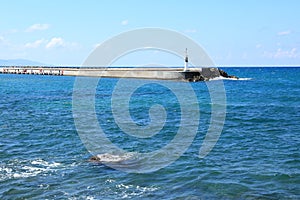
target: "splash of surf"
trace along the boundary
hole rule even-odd
[[[252,80],[252,78],[228,78],[220,76],[218,77],[216,77],[209,80],[210,81],[222,80],[226,80],[241,81],[245,81]]]

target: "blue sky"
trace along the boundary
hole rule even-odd
[[[0,59],[12,59],[23,58],[56,65],[81,65],[96,46],[107,39],[122,32],[145,27],[156,27],[174,30],[186,35],[201,45],[217,65],[300,65],[300,0],[263,0],[259,1],[251,0],[219,0],[205,1],[197,0],[193,1],[159,0],[95,0],[77,1],[65,0],[61,1],[55,0],[48,1],[44,0],[28,0],[24,1],[14,0],[0,0],[1,9],[0,14]],[[144,63],[143,58],[157,58],[153,62],[160,62],[160,60],[173,59],[167,55],[152,52],[155,56],[146,56],[149,52],[141,56],[128,56],[122,64],[133,64]],[[170,64],[179,65],[181,61],[174,59]],[[138,58],[131,63],[132,58]]]

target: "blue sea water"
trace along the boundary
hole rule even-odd
[[[129,173],[111,168],[103,164],[88,161],[91,155],[84,145],[76,129],[72,109],[72,99],[75,77],[59,76],[21,75],[0,74],[0,199],[198,199],[300,199],[300,68],[255,68],[224,68],[228,73],[249,79],[223,81],[226,93],[226,119],[219,139],[210,153],[205,158],[199,158],[199,151],[210,123],[212,104],[207,86],[204,82],[190,83],[194,90],[199,102],[200,116],[199,127],[192,143],[180,158],[160,170],[148,173]],[[157,103],[164,107],[167,115],[164,126],[158,134],[150,138],[136,138],[124,133],[116,124],[111,107],[112,92],[119,79],[101,79],[96,91],[95,108],[99,124],[111,141],[119,147],[128,151],[151,152],[160,149],[172,141],[180,127],[181,114],[180,105],[176,96],[173,92],[156,81],[138,88],[132,95],[129,103],[131,119],[141,127],[150,124],[149,108]],[[185,96],[187,101],[191,97]]]

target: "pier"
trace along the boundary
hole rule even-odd
[[[185,81],[190,82],[207,81],[216,77],[237,78],[236,76],[229,76],[226,72],[215,67],[188,67],[188,54],[186,48],[184,63],[184,67],[180,68],[181,67],[52,67],[42,66],[38,67],[34,66],[20,66],[0,67],[0,73],[7,74],[19,74],[42,75],[72,76],[102,77],[107,78],[125,78],[148,79],[164,80]]]
[[[99,67],[42,67],[29,67],[31,66],[16,67],[10,66],[12,67],[0,67],[0,73],[5,74],[17,74],[40,75],[45,75],[68,76],[83,76],[94,77],[117,78],[126,78],[149,79],[165,80],[186,81],[190,82],[205,81],[220,76],[220,70],[217,68],[189,68],[187,71],[186,68],[178,68],[156,67],[138,67],[134,68],[124,67],[111,67],[107,68]]]

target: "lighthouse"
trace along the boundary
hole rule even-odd
[[[186,47],[185,56],[185,60],[184,71],[188,71],[188,58],[187,49]]]

